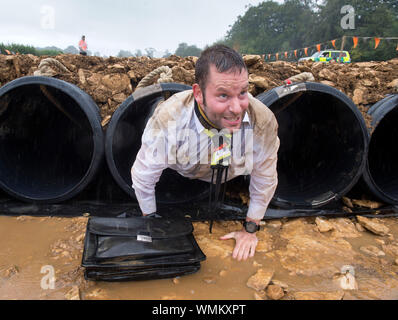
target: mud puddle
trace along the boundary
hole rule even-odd
[[[307,218],[274,220],[266,222],[258,234],[259,242],[255,258],[239,262],[231,258],[234,240],[219,241],[220,236],[241,228],[239,222],[215,222],[212,235],[208,231],[208,223],[194,223],[194,235],[208,259],[201,264],[201,270],[195,274],[173,279],[115,283],[85,281],[80,265],[87,217],[76,218],[32,217],[0,217],[0,299],[82,299],[86,300],[101,299],[142,299],[146,300],[161,299],[210,299],[246,300],[251,299],[398,299],[398,241],[398,218],[389,218],[358,222],[356,218],[322,219]]]

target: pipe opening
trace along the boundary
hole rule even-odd
[[[275,114],[279,125],[280,148],[278,154],[278,186],[273,199],[273,203],[279,206],[316,207],[327,203],[348,191],[358,179],[363,166],[366,147],[365,137],[366,133],[364,125],[342,98],[328,92],[307,90],[283,96],[270,104],[261,99]]]
[[[398,138],[398,103],[395,103],[391,110],[379,121],[371,137],[368,155],[368,171],[372,179],[373,184],[372,189],[377,188],[378,190],[377,194],[383,193],[381,194],[389,199],[382,199],[384,200],[388,200],[389,203],[398,203],[398,178],[397,174],[398,170],[398,151],[394,143]]]
[[[94,146],[93,131],[87,116],[77,102],[64,92],[52,86],[41,84],[29,84],[16,86],[1,96],[0,105],[0,167],[0,182],[5,190],[19,197],[30,200],[37,201],[59,198],[81,183],[92,163]]]

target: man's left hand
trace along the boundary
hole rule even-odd
[[[244,230],[232,232],[220,238],[220,240],[225,240],[234,238],[236,241],[235,247],[232,254],[233,258],[239,260],[237,261],[245,260],[249,257],[254,257],[255,251],[258,241],[257,237],[255,233],[249,233]]]

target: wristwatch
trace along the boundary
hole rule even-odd
[[[243,224],[244,229],[245,227],[246,232],[250,233],[254,233],[260,230],[260,225],[258,225],[254,222],[250,221],[245,221]]]

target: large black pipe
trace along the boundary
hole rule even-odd
[[[398,139],[398,95],[396,94],[387,97],[378,102],[369,109],[368,114],[372,116],[371,129],[371,133],[366,168],[363,175],[364,180],[370,190],[376,197],[385,202],[391,204],[398,204],[398,149],[395,144]]]
[[[329,86],[318,83],[306,82],[275,88],[256,97],[272,110],[276,116],[279,126],[280,148],[278,154],[278,186],[272,201],[274,205],[281,207],[291,207],[314,208],[324,205],[340,198],[350,190],[359,179],[364,169],[368,145],[368,137],[365,123],[361,114],[353,102],[343,93]]]
[[[141,146],[141,138],[148,120],[159,102],[178,92],[191,89],[191,87],[186,85],[174,83],[164,83],[154,85],[135,91],[130,97],[126,99],[114,113],[107,127],[105,141],[105,152],[106,158],[110,171],[118,185],[131,197],[135,198],[135,193],[132,187],[131,176],[131,168],[134,163],[137,154]],[[185,203],[206,197],[208,193],[209,184],[199,180],[192,180],[184,177],[170,169],[166,169],[163,173],[155,189],[157,202],[160,204],[170,204]]]
[[[18,78],[0,88],[0,187],[13,196],[19,199],[30,202],[44,202],[53,203],[70,199],[84,189],[94,176],[103,158],[104,148],[100,114],[97,106],[91,97],[74,85],[61,80],[48,77],[29,77]]]

